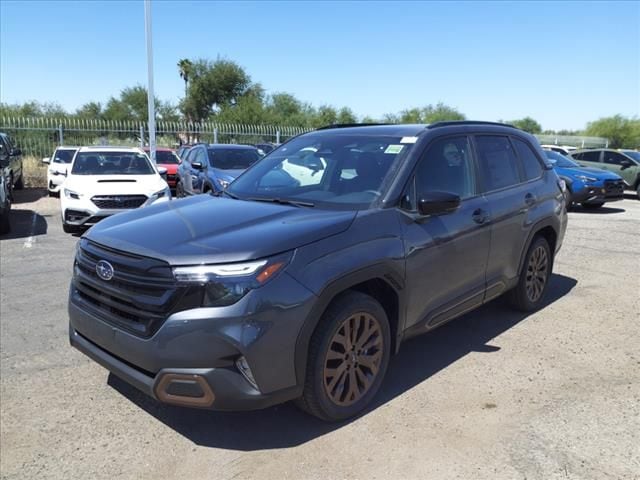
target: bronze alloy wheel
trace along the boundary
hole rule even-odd
[[[379,321],[373,316],[367,313],[361,312],[352,315],[342,323],[331,340],[324,362],[324,369],[323,374],[325,391],[333,403],[342,406],[350,406],[359,400],[369,391],[379,372],[383,354],[383,335]]]
[[[548,256],[545,248],[540,245],[534,249],[529,259],[526,276],[526,290],[528,299],[532,302],[538,301],[544,290],[548,275]]]

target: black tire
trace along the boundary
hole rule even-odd
[[[510,293],[510,300],[513,307],[518,310],[525,312],[530,312],[539,309],[543,303],[548,286],[553,266],[553,257],[547,240],[541,236],[535,236],[526,254],[518,282],[516,286]],[[538,270],[538,262],[534,256],[541,254],[539,249],[542,249],[546,261],[546,265],[544,271]]]
[[[640,200],[640,183],[639,183],[636,189],[637,198]]]
[[[584,209],[589,210],[594,210],[598,209],[604,205],[604,202],[599,202],[597,203],[583,203],[581,204]]]
[[[22,173],[19,178],[15,183],[14,188],[17,190],[22,190],[24,187],[24,176]]]
[[[176,197],[178,198],[182,198],[185,196],[183,187],[181,183],[181,182],[178,181],[176,184]]]
[[[311,338],[309,349],[303,394],[296,402],[301,409],[325,421],[339,421],[356,415],[362,412],[376,395],[382,383],[389,362],[391,338],[388,319],[383,307],[373,298],[357,291],[347,291],[336,298],[326,310]],[[351,351],[344,347],[344,352],[337,353],[336,349],[346,345],[339,342],[337,338],[343,338],[352,346]],[[328,391],[334,390],[333,397],[345,396],[340,405],[339,399],[331,397]],[[341,372],[333,377],[328,373],[332,370]],[[352,380],[354,387],[354,395],[350,399]],[[338,368],[328,368],[330,363],[335,366],[337,361]],[[324,382],[334,383],[333,388]],[[349,335],[349,331],[354,332],[353,338]],[[336,360],[336,353],[341,357]]]
[[[566,207],[567,211],[572,209],[573,205],[573,195],[571,189],[567,186],[565,194]]]
[[[82,231],[82,227],[74,225],[71,225],[63,223],[63,230],[65,233],[72,234],[76,234],[81,232]]]
[[[10,212],[8,211],[6,215],[1,215],[0,218],[0,234],[5,234],[10,233],[11,229],[10,221],[9,218]]]

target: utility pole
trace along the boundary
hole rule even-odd
[[[148,120],[149,140],[150,156],[152,161],[156,163],[155,109],[154,98],[153,71],[152,33],[151,16],[151,0],[144,0],[145,18],[146,49],[147,55],[148,79]]]

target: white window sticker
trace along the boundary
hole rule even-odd
[[[402,151],[403,147],[403,145],[391,144],[392,145],[388,145],[388,146],[384,152],[386,154],[398,154]]]
[[[401,139],[401,143],[404,144],[413,144],[417,142],[418,137],[412,136],[408,136],[410,137],[404,137]]]

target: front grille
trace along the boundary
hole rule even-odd
[[[147,337],[153,335],[169,315],[177,311],[200,306],[201,294],[200,289],[176,284],[170,267],[167,263],[160,260],[134,255],[104,247],[83,238],[78,249],[74,270],[74,300],[97,316],[108,322],[140,336]],[[107,281],[101,279],[96,273],[96,264],[102,259],[113,265],[114,274],[112,279]]]
[[[148,198],[144,195],[110,195],[106,196],[94,196],[91,200],[98,208],[105,209],[131,209],[139,207],[146,202]]]
[[[604,182],[605,194],[608,196],[623,196],[624,192],[624,184],[623,180],[607,180]]]

